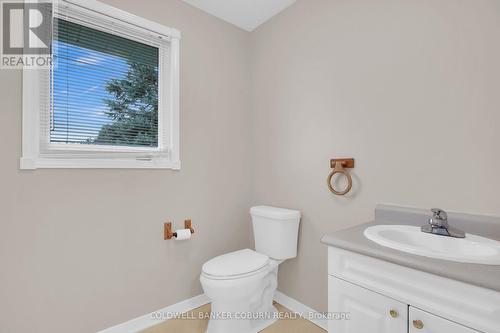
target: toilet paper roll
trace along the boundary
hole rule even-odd
[[[191,238],[191,233],[190,229],[181,229],[176,231],[177,235],[176,240],[186,240]]]

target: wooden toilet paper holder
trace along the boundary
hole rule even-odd
[[[173,238],[174,236],[175,238],[177,237],[177,233],[172,230],[172,222],[167,222],[165,223],[164,224],[164,240],[169,240]],[[192,221],[189,219],[184,221],[184,229],[189,229],[192,235],[194,232],[194,230],[192,226]]]

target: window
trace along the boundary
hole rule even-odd
[[[52,168],[164,168],[179,169],[179,70],[178,62],[180,34],[176,31],[97,2],[92,1],[64,0],[54,9],[52,46],[52,65],[50,69],[23,70],[23,156],[21,160],[21,169]]]
[[[54,67],[51,72],[52,79],[51,92],[52,99],[51,106],[50,143],[61,144],[65,148],[75,145],[79,147],[99,145],[105,146],[158,148],[158,86],[159,48],[77,24],[57,17],[54,21],[55,33],[52,46]]]

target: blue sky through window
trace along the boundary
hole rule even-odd
[[[54,65],[53,74],[53,127],[51,131],[51,142],[76,143],[83,143],[89,139],[95,139],[103,125],[113,121],[106,114],[109,108],[104,99],[113,99],[112,95],[106,91],[106,83],[113,79],[124,79],[130,67],[126,59],[120,57],[70,44],[54,39],[53,44]]]

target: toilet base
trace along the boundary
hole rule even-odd
[[[277,309],[273,306],[270,307],[273,308],[266,311],[268,317],[264,319],[235,319],[231,320],[227,319],[210,319],[208,328],[204,333],[232,333],[236,332],[241,333],[257,333],[265,329],[276,322],[279,318],[279,313]],[[224,320],[224,323],[218,323],[217,320]]]
[[[238,279],[216,280],[208,278],[202,274],[199,278],[206,295],[211,299],[211,316],[209,320],[208,327],[205,333],[256,333],[271,325],[279,319],[279,313],[273,304],[274,295],[277,289],[277,281],[278,267],[282,260],[270,260],[270,264],[257,274]]]
[[[205,333],[257,333],[277,321],[279,317],[279,313],[273,305],[273,300],[277,285],[277,280],[278,262],[272,262],[266,271],[252,277],[240,280],[233,281],[233,283],[241,283],[241,285],[229,285],[229,281],[219,281],[221,284],[215,284],[217,281],[209,281],[202,276],[201,281],[205,291],[212,301],[211,317],[208,324],[208,327]]]

